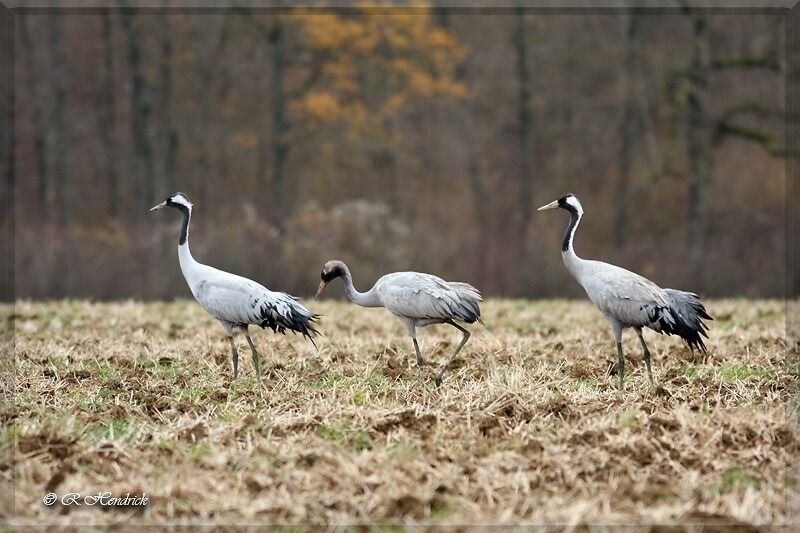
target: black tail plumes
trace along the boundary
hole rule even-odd
[[[669,309],[662,309],[653,329],[662,333],[670,335],[677,335],[684,339],[692,351],[696,348],[705,353],[707,350],[702,337],[708,338],[706,333],[707,327],[703,320],[713,320],[704,307],[697,294],[670,289],[664,289],[669,303]]]
[[[286,334],[287,330],[300,334],[304,337],[308,338],[312,343],[316,347],[313,337],[320,335],[319,331],[315,329],[314,325],[319,319],[319,315],[312,313],[295,301],[294,297],[289,296],[293,300],[285,309],[261,307],[261,316],[263,321],[258,324],[261,328],[270,328],[276,333]]]

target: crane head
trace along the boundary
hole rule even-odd
[[[177,192],[161,203],[151,208],[150,211],[157,210],[166,207],[171,207],[181,209],[186,209],[191,210],[193,205],[189,198],[185,193]]]
[[[537,211],[541,211],[559,208],[574,212],[580,215],[584,212],[580,202],[574,194],[570,193],[557,200],[556,200],[537,209]]]
[[[321,281],[314,299],[317,299],[331,281],[338,277],[344,277],[347,272],[347,268],[343,262],[338,260],[332,260],[327,262],[323,266],[321,273]]]

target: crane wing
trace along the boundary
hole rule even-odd
[[[451,283],[432,275],[414,272],[402,272],[385,276],[376,283],[379,296],[384,307],[397,316],[423,320],[444,320],[451,319],[464,321],[470,323],[480,319],[480,311],[479,304],[482,300],[478,290],[466,283]]]
[[[288,329],[299,332],[310,337],[316,331],[311,324],[317,317],[295,298],[285,293],[271,291],[254,281],[231,274],[200,281],[197,286],[195,298],[215,318],[234,324],[251,324],[263,327],[269,327],[275,331],[283,333]]]
[[[590,274],[585,277],[583,285],[590,299],[603,313],[616,319],[626,324],[644,326],[651,324],[660,314],[664,309],[668,309],[669,305],[664,290],[649,280],[639,275],[617,266],[599,262],[592,262]]]

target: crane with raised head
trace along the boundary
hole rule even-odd
[[[655,385],[651,368],[651,355],[643,336],[642,328],[646,327],[662,334],[681,336],[692,351],[696,348],[705,353],[706,347],[702,337],[707,337],[704,319],[713,320],[696,294],[672,289],[662,289],[651,281],[637,274],[617,266],[603,262],[583,259],[576,255],[573,245],[574,235],[583,215],[582,205],[574,194],[567,195],[539,208],[538,210],[562,209],[570,213],[570,219],[562,244],[562,258],[566,268],[584,289],[592,302],[601,312],[610,324],[617,345],[619,389],[624,391],[624,355],[621,343],[623,329],[634,328],[640,340],[651,386]]]
[[[259,354],[248,332],[249,324],[271,329],[275,332],[285,334],[287,330],[300,334],[313,342],[313,336],[320,333],[313,326],[319,317],[299,302],[297,298],[285,293],[272,291],[252,280],[199,263],[191,255],[188,240],[189,227],[193,205],[186,194],[179,192],[149,210],[152,211],[167,207],[176,209],[181,212],[183,217],[178,246],[178,254],[181,271],[195,299],[209,314],[220,322],[229,340],[232,354],[234,381],[238,376],[238,354],[233,336],[236,329],[244,333],[251,350],[253,365],[257,380],[260,386]]]

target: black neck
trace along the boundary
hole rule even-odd
[[[179,241],[179,245],[183,245],[186,244],[188,237],[188,230],[190,218],[190,211],[187,207],[183,206],[178,206],[178,209],[182,212],[183,218],[180,236]]]
[[[568,251],[573,239],[575,226],[577,225],[580,218],[578,212],[574,209],[568,208],[571,217],[570,222],[566,230],[563,241],[562,246],[562,252]]]

